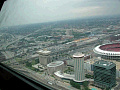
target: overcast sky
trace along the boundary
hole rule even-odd
[[[81,18],[83,18],[93,16],[98,16],[115,15],[120,15],[120,0],[7,0],[3,7],[1,12],[0,13],[0,18],[1,26],[8,26],[24,24],[37,23],[52,21],[68,19]]]

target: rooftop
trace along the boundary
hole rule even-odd
[[[41,50],[37,51],[37,53],[42,54],[50,54],[52,52],[50,51],[44,50]]]
[[[103,60],[99,60],[101,61],[97,61],[93,64],[96,66],[103,67],[109,69],[114,67],[115,66],[117,65],[112,62],[105,61]]]
[[[77,52],[79,53],[76,53],[72,56],[75,58],[80,58],[84,57],[84,54]]]
[[[47,67],[56,67],[61,65],[65,63],[62,61],[54,61],[56,62],[52,62],[47,65]]]
[[[116,36],[120,36],[120,34],[116,34],[118,35],[113,35]]]

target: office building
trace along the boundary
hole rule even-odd
[[[76,82],[80,82],[84,81],[85,77],[84,70],[84,54],[79,53],[75,53],[73,56],[74,60],[74,68],[75,76],[75,80]]]
[[[49,63],[51,62],[50,57],[50,55],[51,51],[43,50],[38,51],[37,52],[39,55],[39,63],[45,66]]]
[[[54,74],[54,72],[59,71],[62,73],[63,73],[64,69],[64,62],[62,61],[54,61],[56,62],[52,62],[47,65],[47,68],[48,74]]]
[[[111,62],[100,60],[101,61],[97,61],[93,64],[94,66],[94,84],[99,87],[104,88],[110,88],[111,90],[112,87],[116,85],[116,65],[112,62]]]

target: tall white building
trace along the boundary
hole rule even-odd
[[[84,70],[84,54],[79,53],[75,53],[73,56],[74,60],[74,68],[75,76],[75,80],[76,82],[80,82],[84,81],[85,77]]]
[[[51,62],[50,57],[50,55],[51,51],[43,50],[41,50],[37,52],[39,55],[39,63],[46,66],[47,64]]]

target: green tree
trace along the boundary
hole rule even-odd
[[[89,82],[88,81],[84,81],[86,82],[83,82],[84,89],[86,90],[90,90],[88,87]]]
[[[39,63],[39,59],[37,59],[39,58],[35,59],[35,64]]]
[[[111,90],[108,88],[104,89],[107,90]]]
[[[31,69],[37,72],[39,71],[39,69],[33,68]]]
[[[93,79],[93,75],[86,74],[85,76],[86,78],[90,78]]]
[[[70,84],[74,87],[78,89],[80,89],[80,84],[75,82],[72,80],[70,80]]]
[[[28,67],[32,67],[32,64],[28,62],[26,62],[26,66]]]

